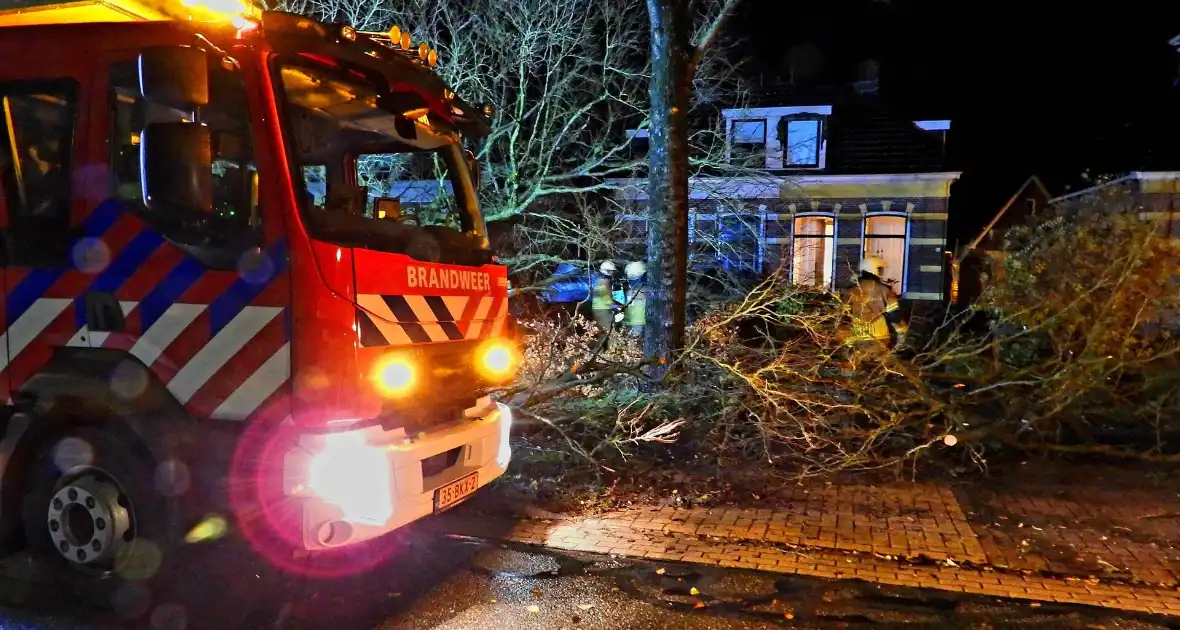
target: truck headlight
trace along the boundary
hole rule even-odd
[[[389,397],[401,397],[413,390],[417,377],[415,366],[407,357],[395,354],[385,357],[374,366],[373,378],[376,386],[382,395]]]
[[[368,444],[363,434],[358,431],[324,435],[321,447],[314,452],[308,464],[306,480],[308,489],[317,498],[340,509],[346,521],[383,525],[393,514],[392,486],[388,458],[385,448]]]
[[[476,368],[486,378],[496,383],[508,381],[515,376],[519,363],[519,356],[516,346],[504,339],[494,339],[482,344],[476,354]]]

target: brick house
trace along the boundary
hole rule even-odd
[[[948,200],[952,184],[961,174],[945,169],[945,141],[951,125],[949,120],[910,120],[892,115],[871,99],[833,97],[830,104],[794,105],[721,110],[727,142],[726,160],[745,169],[741,177],[697,177],[690,180],[690,265],[695,271],[715,267],[769,275],[781,267],[795,283],[837,289],[850,285],[863,255],[876,255],[886,262],[885,277],[904,302],[933,304],[943,300]],[[646,179],[613,179],[618,198],[629,210],[625,218],[633,226],[632,245],[645,244]],[[646,136],[642,131],[631,135],[640,143]]]

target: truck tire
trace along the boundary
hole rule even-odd
[[[22,513],[26,542],[62,573],[77,596],[102,599],[93,603],[105,606],[114,604],[121,616],[138,617],[150,606],[150,601],[150,591],[144,588],[122,588],[129,584],[145,586],[163,572],[174,537],[168,518],[168,500],[155,489],[154,466],[113,435],[92,427],[73,428],[44,444],[27,468]]]

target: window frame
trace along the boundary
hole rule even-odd
[[[29,203],[18,198],[15,205],[5,198],[4,205],[6,224],[3,229],[5,237],[3,261],[6,266],[19,267],[71,267],[70,245],[77,235],[74,220],[74,170],[81,131],[81,114],[83,110],[80,100],[83,92],[80,79],[73,76],[58,76],[0,81],[0,99],[5,99],[15,96],[34,96],[40,93],[61,94],[66,102],[65,118],[68,122],[59,150],[61,157],[60,168],[64,174],[59,212],[63,216],[55,217],[63,229],[55,235],[62,239],[54,248],[57,255],[48,259],[17,260],[18,249],[12,246],[12,240],[23,240],[27,233],[43,234],[45,227],[29,225],[27,214]],[[9,130],[15,127],[0,100],[0,123],[4,125],[3,133],[11,144]],[[5,146],[0,149],[8,153],[11,147]],[[6,195],[20,193],[4,191]]]
[[[303,175],[300,161],[295,154],[299,146],[289,119],[292,108],[282,77],[283,68],[289,66],[301,66],[327,72],[348,72],[339,66],[315,59],[303,53],[296,54],[275,52],[268,55],[264,66],[271,88],[270,95],[274,100],[283,147],[284,160],[296,194],[295,207],[299,220],[316,241],[323,238],[314,227],[316,220],[304,194],[298,192],[303,189]],[[477,236],[484,243],[480,251],[487,251],[488,240],[486,223],[473,177],[466,167],[464,160],[464,149],[461,141],[444,150],[453,164],[452,169],[462,168],[453,172],[456,199],[461,193],[468,217],[460,221],[471,221],[472,229],[462,233]],[[341,155],[342,174],[346,183],[356,184],[355,164],[353,158],[355,150]],[[374,152],[380,143],[370,144],[366,152]]]
[[[825,149],[826,115],[805,113],[782,116],[782,152],[784,169],[820,169],[824,167],[825,157]],[[790,161],[791,151],[790,122],[814,121],[816,125],[816,134],[815,161],[811,163],[798,163]]]
[[[711,267],[724,269],[728,271],[734,269],[757,272],[760,267],[763,236],[761,211],[747,212],[718,208],[710,212],[690,211],[689,234],[689,260],[694,261],[699,241],[697,222],[701,220],[712,223],[712,235],[721,240],[723,220],[736,218],[744,228],[757,227],[749,233],[750,242],[753,246],[748,264],[735,251],[727,255],[718,241],[716,248],[709,240],[704,243],[713,257]],[[756,225],[749,223],[746,219],[757,221]]]
[[[867,212],[862,219],[861,244],[861,253],[862,259],[869,255],[867,246],[869,238],[884,239],[899,239],[903,242],[902,253],[901,275],[898,288],[894,293],[899,297],[904,296],[908,283],[908,271],[910,259],[909,245],[911,224],[910,217],[904,213],[889,211]],[[886,234],[874,236],[869,233],[869,218],[887,217],[902,218],[904,229],[902,235]]]
[[[838,247],[837,246],[838,220],[836,214],[829,212],[805,212],[791,215],[791,239],[790,248],[791,262],[789,278],[792,284],[799,284],[795,276],[795,258],[797,242],[800,238],[805,240],[818,239],[829,239],[831,243],[830,251],[828,258],[832,266],[831,276],[828,282],[811,285],[799,285],[803,286],[809,286],[821,289],[832,289],[835,285],[837,275],[836,271]],[[830,236],[825,234],[819,235],[798,235],[797,230],[797,220],[807,218],[826,218],[832,220],[832,232]]]
[[[765,166],[768,150],[769,122],[767,118],[762,118],[755,117],[751,118],[730,119],[728,123],[728,129],[726,151],[726,163],[732,165],[733,163],[733,148],[738,145],[747,146],[761,146],[761,150],[763,158],[763,167]],[[736,128],[741,123],[751,123],[749,122],[761,123],[763,130],[761,142],[738,142],[736,139]]]

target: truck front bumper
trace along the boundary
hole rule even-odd
[[[513,418],[509,407],[486,398],[467,410],[460,421],[416,435],[406,435],[402,429],[388,430],[378,426],[332,434],[303,436],[298,447],[289,452],[283,462],[284,494],[301,503],[303,547],[309,550],[337,548],[376,538],[426,516],[461,503],[468,496],[504,473],[511,456],[508,438]]]

